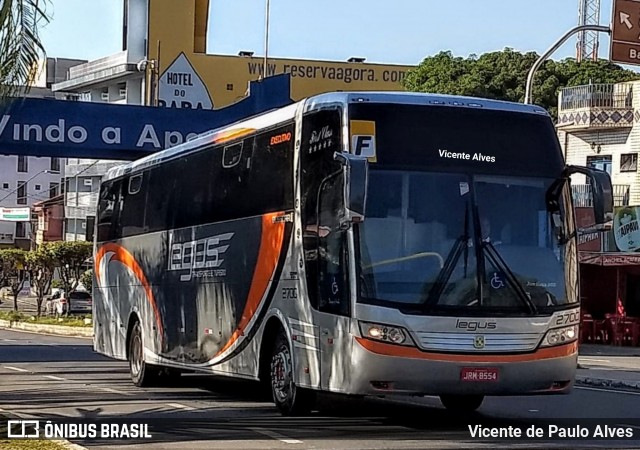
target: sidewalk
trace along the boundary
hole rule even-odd
[[[578,370],[576,380],[577,385],[640,391],[640,347],[627,347],[584,344],[580,346],[578,362]]]

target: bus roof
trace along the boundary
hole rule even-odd
[[[535,105],[527,105],[520,103],[463,96],[412,92],[340,92],[321,94],[306,99],[305,111],[314,109],[321,104],[334,103],[341,103],[346,104],[363,102],[420,105],[480,108],[510,112],[541,114],[548,116],[548,112],[543,108]]]
[[[503,101],[451,95],[408,92],[333,92],[310,97],[288,106],[267,112],[223,126],[202,134],[192,140],[128,163],[111,168],[105,175],[105,179],[113,179],[125,174],[142,170],[146,168],[191,152],[207,144],[217,144],[232,140],[264,128],[270,127],[294,118],[298,107],[303,103],[304,113],[332,105],[347,105],[351,103],[379,103],[472,108],[476,109],[497,110],[518,113],[525,113],[541,115],[548,115],[547,111],[537,106]]]

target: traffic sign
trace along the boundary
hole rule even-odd
[[[619,63],[640,65],[640,0],[613,0],[612,30],[610,56],[610,61]]]

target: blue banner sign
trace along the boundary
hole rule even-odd
[[[217,110],[165,108],[26,98],[14,99],[0,103],[0,153],[18,155],[125,160],[134,160],[154,152],[177,145],[199,134],[269,110],[291,104],[290,91],[290,79],[288,74],[267,78],[260,82],[251,82],[249,96],[230,106]]]

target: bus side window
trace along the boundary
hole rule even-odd
[[[124,179],[121,210],[120,217],[120,224],[122,237],[126,237],[144,233],[144,219],[146,207],[146,193],[148,181],[148,172],[144,172],[132,175]]]
[[[341,172],[327,180],[321,185],[318,209],[318,258],[319,264],[318,279],[319,295],[318,310],[325,312],[346,316],[350,314],[349,302],[346,238],[346,231],[340,228],[339,219],[341,212],[341,207],[343,187],[343,178]]]
[[[119,219],[121,203],[121,180],[104,183],[102,187],[99,202],[99,212],[97,229],[97,238],[98,242],[102,242],[119,239]]]

